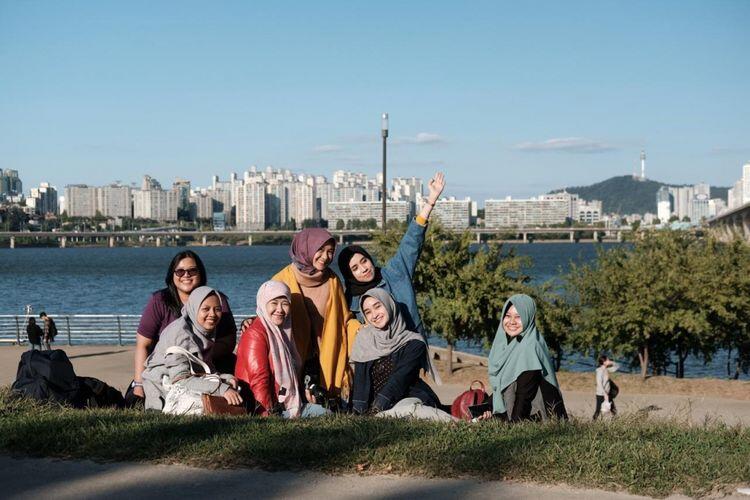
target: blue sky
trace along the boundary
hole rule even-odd
[[[138,182],[146,172],[167,185],[178,176],[206,186],[211,177],[268,165],[327,175],[340,168],[376,174],[380,167],[380,113],[390,112],[389,175],[426,177],[439,168],[447,173],[447,194],[481,200],[492,197],[535,195],[558,187],[591,183],[635,170],[641,147],[647,151],[647,175],[659,181],[678,183],[706,182],[727,186],[740,177],[742,164],[750,160],[750,6],[749,1],[693,1],[355,2],[24,1],[0,0],[0,168],[19,169],[26,190],[44,180],[61,187],[70,183]]]

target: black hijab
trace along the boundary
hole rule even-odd
[[[338,257],[338,263],[339,269],[344,278],[347,297],[361,296],[369,290],[378,286],[382,280],[382,276],[380,267],[374,267],[374,277],[372,281],[366,283],[356,280],[353,275],[350,268],[349,263],[352,257],[357,254],[361,254],[367,258],[375,265],[375,261],[367,251],[362,247],[358,245],[350,245],[342,249]]]

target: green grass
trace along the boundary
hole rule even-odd
[[[628,417],[610,422],[557,422],[508,426],[500,422],[447,424],[344,416],[303,421],[236,417],[218,418],[171,417],[134,411],[94,410],[84,411],[14,399],[6,389],[0,390],[0,451],[23,455],[104,460],[179,463],[210,468],[259,467],[269,470],[312,470],[337,473],[358,472],[374,473],[385,472],[435,477],[477,477],[483,479],[508,479],[628,491],[632,493],[662,496],[677,492],[695,496],[725,490],[750,482],[750,429],[712,424],[698,427],[674,422],[648,420],[644,417]]]

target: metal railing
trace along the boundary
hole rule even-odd
[[[109,345],[130,345],[135,344],[135,338],[141,315],[121,314],[53,314],[48,314],[55,322],[57,329],[57,335],[54,340],[55,344],[80,345],[92,344]],[[28,343],[26,328],[28,316],[22,315],[0,315],[0,344],[14,344],[19,345]],[[240,325],[243,319],[252,315],[232,312],[239,332]],[[42,327],[42,320],[37,318],[37,324]]]

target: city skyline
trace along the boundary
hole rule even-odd
[[[74,5],[40,1],[0,3],[0,61],[7,74],[0,97],[0,168],[22,171],[26,188],[46,182],[59,187],[79,181],[101,186],[117,179],[129,184],[147,173],[161,180],[185,178],[202,183],[216,173],[243,172],[252,164],[311,174],[347,169],[374,175],[380,170],[379,113],[390,112],[389,177],[430,177],[435,170],[446,171],[449,195],[480,200],[507,195],[523,198],[572,185],[586,185],[615,176],[640,172],[640,149],[647,151],[646,177],[670,184],[706,183],[729,188],[737,179],[737,169],[750,160],[747,89],[750,4],[738,1],[718,2],[540,3],[530,6],[476,2],[469,6],[419,3],[357,6],[347,4],[260,6],[228,1],[210,5],[195,2],[106,4],[83,2]]]

